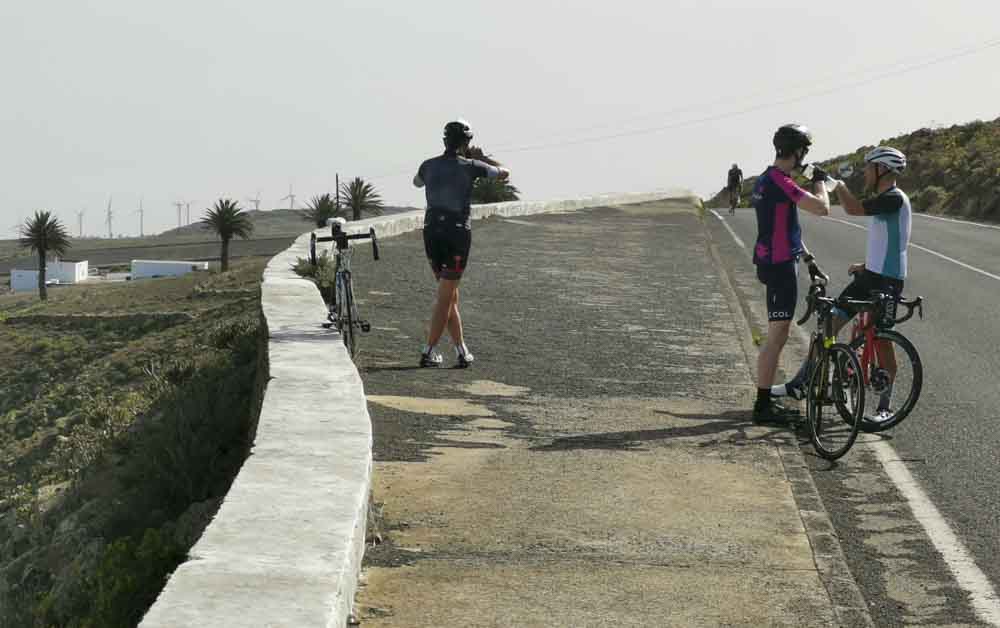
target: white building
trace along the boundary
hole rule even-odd
[[[57,260],[46,263],[46,285],[52,285],[75,284],[87,280],[89,271],[88,261],[64,261]],[[38,269],[11,269],[11,288],[12,292],[38,291]]]
[[[193,272],[208,272],[209,262],[165,260],[132,260],[131,265],[131,279],[138,279],[181,276]]]

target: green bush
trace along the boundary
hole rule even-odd
[[[336,257],[329,255],[329,251],[324,251],[317,259],[317,264],[313,265],[308,259],[298,258],[296,263],[293,267],[294,272],[303,277],[311,279],[316,283],[326,303],[332,303],[334,299],[336,268]]]
[[[79,628],[130,628],[139,624],[144,613],[155,600],[169,576],[184,559],[187,550],[175,544],[172,536],[157,529],[147,529],[140,538],[126,538],[117,540],[106,547],[95,573],[86,580],[92,600],[89,615],[78,622]]]
[[[929,186],[915,193],[912,198],[912,203],[914,211],[918,211],[930,213],[938,213],[945,208],[950,199],[950,194],[944,189],[938,186]]]

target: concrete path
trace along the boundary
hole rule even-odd
[[[369,549],[356,608],[364,626],[803,626],[868,625],[869,621],[791,433],[751,426],[748,410],[752,393],[742,319],[714,262],[701,221],[689,207],[661,204],[514,220],[492,219],[476,225],[471,269],[463,285],[463,312],[470,345],[479,360],[472,370],[414,369],[433,286],[417,233],[385,242],[382,262],[354,261],[360,307],[374,322],[359,358],[373,422],[376,461],[374,491],[381,544]]]

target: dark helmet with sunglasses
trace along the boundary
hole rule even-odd
[[[774,135],[773,142],[778,158],[796,157],[796,167],[800,166],[812,143],[812,135],[808,128],[799,124],[787,124],[780,127]]]

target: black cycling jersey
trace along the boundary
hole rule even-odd
[[[728,183],[729,187],[734,187],[742,182],[743,175],[742,171],[738,168],[730,169],[728,173]]]
[[[426,186],[427,209],[466,215],[470,212],[472,188],[474,180],[481,177],[494,178],[500,175],[500,170],[496,167],[480,161],[466,158],[455,154],[446,153],[439,156],[423,161],[413,182],[419,187]]]
[[[425,214],[423,231],[426,254],[436,278],[441,279],[460,280],[467,265],[471,248],[471,221],[470,216],[472,188],[475,179],[482,177],[493,178],[500,176],[499,168],[449,152],[422,162],[413,183],[419,187],[426,186],[427,210]]]

